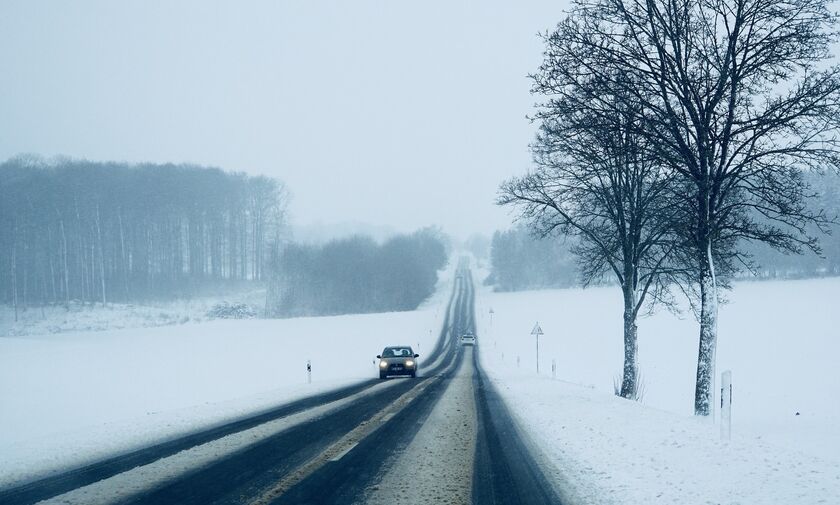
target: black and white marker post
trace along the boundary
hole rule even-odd
[[[311,385],[311,375],[312,373],[311,360],[307,360],[306,368],[307,370],[307,383]]]
[[[731,371],[727,370],[722,373],[721,382],[721,439],[727,441],[731,439],[731,417],[732,395],[732,376]]]

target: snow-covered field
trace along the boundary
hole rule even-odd
[[[221,302],[240,303],[248,305],[258,314],[262,314],[265,304],[265,289],[253,289],[245,291],[241,290],[227,293],[223,296],[207,296],[173,301],[130,304],[117,303],[99,304],[86,304],[76,301],[71,302],[67,308],[62,306],[34,307],[19,310],[16,321],[14,308],[6,305],[0,305],[0,337],[36,335],[70,332],[103,331],[130,328],[143,328],[203,322],[212,319],[208,314],[211,308]]]
[[[417,311],[409,312],[277,320],[223,320],[147,328],[36,335],[0,339],[0,486],[61,469],[266,408],[287,401],[377,376],[374,357],[388,344],[417,345],[422,373],[423,354],[431,350],[437,338],[451,287],[451,271],[442,277],[437,293]],[[312,362],[312,384],[307,384],[306,361]]]
[[[502,393],[556,471],[556,477],[584,503],[700,503],[778,504],[838,503],[840,483],[840,377],[836,365],[840,347],[840,279],[738,283],[720,310],[719,372],[729,368],[733,374],[733,440],[721,443],[718,426],[692,416],[698,328],[689,312],[679,318],[665,311],[639,321],[640,360],[645,392],[642,404],[613,397],[613,381],[622,368],[621,295],[617,288],[554,290],[513,293],[478,292],[476,306],[482,362]],[[535,340],[530,332],[537,320],[546,334],[540,338],[540,376],[536,376]],[[551,360],[557,363],[557,380],[551,380]]]
[[[836,503],[840,492],[840,382],[835,363],[840,351],[840,279],[737,284],[720,313],[719,370],[732,369],[734,382],[733,441],[720,442],[718,426],[691,416],[697,327],[690,313],[679,318],[664,311],[640,321],[640,357],[645,393],[642,404],[619,399],[612,394],[613,381],[622,367],[620,293],[614,288],[555,290],[514,293],[477,292],[477,316],[482,364],[545,459],[545,466],[575,503],[792,504]],[[375,376],[374,355],[388,343],[409,343],[428,353],[437,337],[451,285],[452,271],[445,275],[436,295],[417,312],[276,320],[205,321],[150,328],[54,333],[0,338],[0,487],[244,415],[273,405]],[[542,326],[540,376],[535,373],[535,343],[530,331],[536,321]],[[137,321],[87,314],[111,324],[130,326]],[[312,360],[313,384],[306,384],[305,360]],[[88,324],[68,316],[66,328]],[[552,359],[557,363],[557,380],[551,378]],[[182,315],[183,306],[163,309]]]

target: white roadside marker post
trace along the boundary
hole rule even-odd
[[[536,371],[539,375],[539,337],[544,334],[538,322],[537,322],[532,330],[531,334],[536,337]]]
[[[722,373],[721,386],[721,439],[727,441],[731,439],[731,416],[732,392],[731,371],[727,370]]]
[[[489,309],[489,315],[490,321],[488,335],[492,335],[494,338],[494,350],[496,347],[497,342],[495,338],[495,334],[493,330],[493,316],[495,312],[493,308],[491,306]]]
[[[552,359],[552,379],[555,380],[556,380],[556,359]]]
[[[307,372],[307,383],[310,384],[311,384],[311,375],[312,371],[311,364],[311,360],[307,360],[307,366],[306,364]]]
[[[517,355],[517,368],[521,367],[520,366],[520,357],[521,356]]]

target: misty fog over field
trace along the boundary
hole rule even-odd
[[[520,7],[503,2],[487,3],[479,9],[466,2],[250,2],[245,5],[229,2],[127,2],[120,5],[93,1],[81,4],[9,2],[2,7],[0,57],[6,69],[0,87],[4,99],[0,129],[0,160],[22,153],[135,163],[189,163],[280,178],[291,191],[290,213],[296,225],[360,222],[407,232],[435,223],[458,235],[492,231],[508,224],[507,213],[491,204],[499,179],[526,168],[530,158],[527,147],[534,131],[523,117],[532,111],[527,76],[539,63],[542,44],[535,35],[554,26],[565,5],[545,0]]]
[[[501,503],[586,505],[834,503],[840,495],[840,379],[835,366],[840,347],[840,12],[830,0],[670,0],[382,1],[378,0],[108,1],[9,0],[0,8],[0,503],[478,504]]]

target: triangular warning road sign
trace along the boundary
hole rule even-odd
[[[534,327],[531,333],[533,335],[542,335],[544,334],[538,322],[537,322]]]

